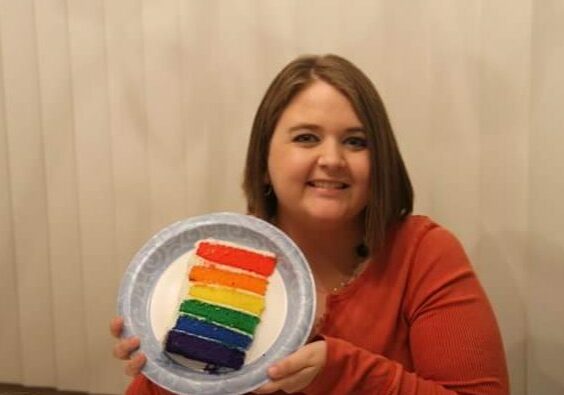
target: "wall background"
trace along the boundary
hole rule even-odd
[[[121,393],[127,381],[112,354],[107,322],[114,315],[118,282],[133,253],[156,231],[179,218],[216,211],[244,211],[244,201],[239,187],[250,125],[261,95],[279,69],[298,54],[335,52],[352,60],[372,78],[386,103],[416,189],[417,212],[426,213],[454,231],[464,244],[497,312],[508,357],[513,394],[560,394],[564,392],[564,305],[564,273],[563,192],[564,56],[564,2],[558,0],[390,1],[279,1],[0,0],[0,318],[0,381],[100,393]]]

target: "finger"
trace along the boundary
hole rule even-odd
[[[131,359],[125,366],[125,373],[130,376],[135,376],[139,374],[140,374],[142,368],[146,362],[146,357],[143,353],[139,353],[132,357]]]
[[[299,391],[306,387],[313,379],[315,375],[311,366],[279,380],[275,380],[268,383],[253,391],[258,394],[269,394],[281,390],[287,393],[291,393]]]
[[[278,384],[274,382],[270,382],[254,390],[253,393],[258,394],[269,394],[274,392],[278,390]]]
[[[116,316],[118,317],[113,317],[110,322],[110,331],[113,337],[119,338],[123,329],[123,317]]]
[[[311,383],[311,382],[315,376],[314,367],[308,367],[301,370],[295,374],[291,375],[280,380],[278,382],[279,389],[287,393],[292,393],[297,392],[301,390]]]
[[[140,347],[140,339],[137,337],[133,337],[119,341],[114,347],[113,350],[113,354],[116,358],[124,360],[129,359],[133,351]]]
[[[276,380],[293,374],[309,366],[311,366],[314,355],[314,347],[311,346],[315,343],[311,343],[299,349],[295,352],[271,366],[268,370],[268,374],[271,379]]]
[[[276,392],[280,390],[280,383],[277,381],[271,381],[254,390],[253,393],[258,394],[268,394]]]

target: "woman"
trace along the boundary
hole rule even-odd
[[[509,392],[504,352],[493,312],[460,244],[450,233],[426,217],[411,215],[413,200],[412,187],[382,102],[369,79],[350,62],[336,55],[299,57],[284,68],[269,87],[255,117],[247,157],[244,185],[249,212],[271,222],[288,234],[304,252],[315,278],[319,303],[313,337],[308,344],[268,369],[271,382],[258,389],[256,393],[271,393],[281,390],[288,393],[325,394],[505,394]],[[138,374],[145,360],[143,355],[129,356],[139,344],[137,339],[125,339],[116,344],[114,355],[127,360],[126,371],[136,377],[129,390],[131,394],[167,393]],[[112,333],[117,337],[121,331],[122,322],[119,318],[112,321]]]

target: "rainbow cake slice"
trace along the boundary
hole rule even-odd
[[[189,282],[188,292],[180,307],[175,325],[167,334],[165,342],[165,350],[170,353],[180,355],[186,358],[203,362],[207,364],[206,370],[214,371],[219,368],[240,369],[244,363],[246,354],[253,340],[256,329],[265,306],[265,296],[268,284],[268,279],[274,271],[276,264],[276,257],[273,253],[251,249],[233,243],[210,239],[197,241],[194,255],[190,257],[188,278]]]

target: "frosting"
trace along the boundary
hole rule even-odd
[[[247,349],[253,339],[247,334],[242,333],[229,329],[228,328],[185,315],[181,315],[178,319],[175,326],[175,330],[185,332],[200,337],[206,338],[220,342],[227,346],[238,348],[243,350]]]
[[[181,355],[187,358],[234,369],[240,369],[244,363],[245,353],[235,348],[228,347],[218,342],[201,338],[173,329],[168,333],[165,348],[170,352]]]
[[[221,372],[220,368],[239,369],[244,364],[246,351],[251,346],[256,329],[265,306],[265,296],[268,285],[268,277],[273,273],[276,263],[276,256],[269,252],[251,249],[232,243],[210,239],[197,241],[195,253],[190,259],[191,268],[187,278],[190,282],[186,298],[180,305],[177,319],[174,326],[167,334],[165,345],[165,351],[209,364],[205,369],[211,372]]]
[[[204,285],[193,285],[189,290],[189,295],[197,299],[205,301],[209,303],[218,304],[225,307],[234,308],[241,311],[256,315],[260,315],[264,308],[264,297],[242,292],[236,289],[223,287],[216,287]]]
[[[190,272],[189,276],[189,280],[202,283],[219,285],[246,290],[261,295],[265,294],[268,282],[265,279],[240,273],[235,273],[217,268],[212,266],[194,266]]]
[[[249,334],[253,334],[260,320],[258,317],[234,310],[192,299],[183,301],[180,307],[180,312],[195,316],[205,320],[245,332]]]
[[[264,276],[269,276],[273,273],[276,263],[276,258],[270,253],[267,255],[259,253],[254,250],[238,247],[234,247],[232,243],[214,242],[208,240],[206,241],[200,241],[197,246],[196,254],[204,259],[254,272]]]

